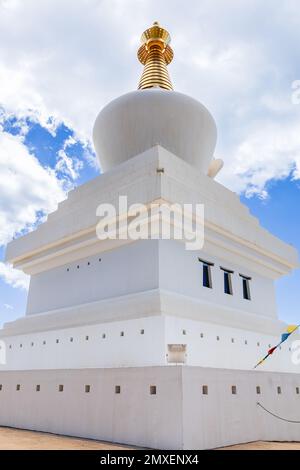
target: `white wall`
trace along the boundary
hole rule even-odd
[[[196,368],[182,368],[183,374],[183,428],[184,442],[183,446],[185,449],[212,448],[259,440],[270,441],[300,441],[300,425],[285,422],[271,416],[257,406],[257,401],[272,412],[286,419],[300,421],[300,395],[295,392],[300,383],[300,375],[295,375],[270,373],[206,369]],[[202,395],[202,385],[208,385],[208,395]],[[237,387],[237,394],[232,396],[231,389],[233,385]],[[261,394],[257,396],[256,389],[258,385],[261,389]],[[281,387],[281,396],[277,392],[277,387]]]
[[[23,428],[61,434],[157,448],[163,444],[166,448],[180,448],[182,440],[181,415],[178,411],[182,408],[178,391],[180,387],[180,371],[173,367],[166,376],[163,368],[151,368],[127,369],[99,369],[15,372],[0,373],[0,383],[2,387],[0,394],[0,425],[5,426]],[[150,395],[150,385],[157,385],[157,395]],[[121,394],[115,394],[115,385],[121,386]],[[85,393],[85,385],[90,385],[91,389],[90,393]],[[64,386],[64,392],[58,392],[59,384]],[[16,391],[16,384],[21,384],[20,392]],[[40,385],[41,391],[36,393],[36,385]]]
[[[164,326],[164,317],[157,317],[144,318],[119,322],[104,323],[95,325],[87,325],[83,327],[55,330],[3,338],[3,342],[6,349],[6,365],[0,365],[0,370],[57,369],[108,367],[118,367],[160,365],[164,363],[165,359]],[[145,334],[140,334],[143,329]],[[124,336],[120,336],[123,331]]]
[[[246,266],[239,266],[206,253],[202,251],[187,251],[184,244],[171,240],[161,240],[159,246],[159,283],[161,288],[184,295],[196,298],[200,298],[219,305],[265,316],[276,318],[276,309],[274,284],[271,280],[254,273]],[[212,289],[203,287],[203,265],[198,261],[198,257],[214,264],[211,268],[212,284]],[[219,268],[222,267],[235,272],[232,276],[233,295],[224,294],[224,272]],[[251,301],[243,299],[242,280],[239,273],[252,278],[249,282],[250,286],[251,297]]]
[[[254,366],[266,353],[270,347],[278,343],[279,337],[206,322],[171,316],[158,315],[131,320],[110,322],[20,335],[1,338],[6,351],[6,364],[0,366],[0,370],[60,369],[159,366],[167,365],[168,344],[185,344],[187,348],[186,364],[192,366],[252,370]],[[293,336],[271,357],[258,370],[277,371],[299,373],[299,366],[292,364],[291,344],[298,336]]]
[[[211,323],[167,316],[165,328],[165,340],[166,344],[187,344],[187,364],[191,366],[197,366],[230,369],[253,370],[254,366],[266,355],[268,350],[279,342],[280,337],[260,333],[248,330],[244,330]],[[264,371],[300,373],[300,365],[295,365],[292,361],[292,344],[294,340],[299,339],[295,334],[282,345],[281,350],[277,350],[264,364],[259,367],[259,370]]]
[[[275,318],[276,312],[274,282],[251,271],[246,266],[242,267],[207,254],[201,251],[187,251],[183,243],[170,240],[144,240],[95,256],[85,258],[77,262],[43,272],[32,276],[29,290],[27,311],[29,315],[128,294],[154,289],[158,287],[194,298],[207,300],[221,306],[238,309]],[[204,288],[202,284],[202,263],[198,262],[198,257],[216,264],[211,268],[213,289]],[[224,278],[220,266],[235,272],[232,276],[233,296],[224,294]],[[242,282],[240,273],[253,278],[250,282],[251,301],[243,299]]]
[[[158,288],[158,241],[154,240],[142,241],[111,251],[98,255],[85,258],[77,262],[69,264],[37,274],[31,277],[30,287],[28,296],[27,313],[29,315],[51,310],[92,302],[102,299]]]
[[[23,428],[104,440],[161,449],[204,449],[258,440],[285,441],[300,441],[300,425],[280,421],[262,411],[257,405],[258,401],[271,411],[287,419],[300,420],[300,395],[296,394],[296,387],[300,387],[300,376],[296,375],[225,370],[193,367],[175,367],[138,368],[11,372],[0,372],[0,382],[2,389],[0,393],[0,425]],[[156,386],[157,395],[150,395],[150,385]],[[121,385],[121,394],[115,395],[115,385]],[[201,394],[203,385],[208,386],[208,395]],[[238,394],[232,395],[231,388],[235,384]],[[91,385],[90,393],[85,393],[85,385]],[[256,393],[256,386],[261,386],[261,396]],[[57,391],[60,384],[65,386],[63,392]],[[277,386],[281,387],[282,395],[277,394]],[[41,386],[40,392],[36,392],[36,384]],[[21,387],[20,391],[15,391],[18,383]]]

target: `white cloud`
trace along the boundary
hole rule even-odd
[[[29,286],[29,276],[26,275],[22,272],[18,270],[13,268],[11,265],[0,262],[0,278],[2,279],[8,284],[15,288],[19,288],[21,289],[28,290]]]
[[[259,194],[262,198],[267,196],[266,188],[266,183],[272,180],[280,180],[286,178],[290,175],[295,179],[300,179],[300,130],[299,123],[296,119],[295,121],[280,124],[275,122],[263,121],[257,122],[252,131],[237,147],[232,160],[225,169],[221,179],[228,184],[235,190],[239,192],[246,188],[246,195]]]
[[[136,88],[141,69],[136,57],[139,33],[156,19],[171,30],[176,58],[170,68],[175,88],[199,99],[213,112],[219,128],[219,141],[216,154],[224,159],[226,164],[221,180],[233,189],[264,195],[269,179],[285,177],[293,166],[299,168],[297,140],[292,129],[292,145],[284,141],[287,127],[285,123],[291,123],[293,129],[300,125],[300,106],[291,106],[291,83],[300,78],[297,66],[299,59],[296,45],[300,43],[299,12],[299,0],[244,0],[240,2],[233,0],[191,0],[182,8],[182,0],[69,0],[25,0],[5,0],[0,3],[0,104],[21,118],[30,115],[54,132],[58,122],[63,121],[73,129],[78,137],[89,143],[95,117],[101,108],[114,97]],[[74,180],[80,170],[79,163],[71,159],[65,148],[60,153],[57,168]],[[279,132],[280,143],[274,141],[272,132]],[[87,151],[87,161],[94,161]],[[284,123],[284,133],[280,129],[280,123]]]
[[[4,308],[7,310],[14,310],[14,307],[12,305],[8,304],[4,304]]]
[[[84,165],[82,161],[75,157],[71,157],[67,154],[68,148],[73,146],[78,142],[71,136],[69,136],[64,143],[62,149],[58,153],[58,157],[57,162],[55,168],[56,171],[61,173],[65,175],[74,181],[78,178],[82,169]]]
[[[4,245],[8,242],[18,233],[24,230],[33,227],[37,219],[37,214],[41,212],[47,213],[55,210],[57,203],[64,198],[65,195],[61,184],[57,179],[53,170],[43,168],[35,157],[28,152],[20,137],[15,137],[0,130],[0,246]],[[27,290],[29,285],[29,277],[20,271],[13,268],[11,265],[0,262],[0,278],[13,287]]]
[[[65,192],[63,188],[63,181],[58,180],[54,170],[43,167],[35,156],[30,154],[23,142],[22,136],[14,136],[2,131],[0,122],[0,247],[5,245],[18,233],[33,228],[38,218],[56,209],[57,203],[65,198]],[[0,262],[0,278],[10,285],[15,288],[28,289],[29,277],[7,264]]]
[[[40,212],[48,213],[55,210],[58,202],[64,199],[65,195],[62,184],[57,178],[54,170],[42,167],[37,158],[30,153],[20,137],[16,137],[4,132],[0,132],[0,246],[4,245],[8,242],[17,234],[25,229],[29,229],[35,224],[37,217]]]

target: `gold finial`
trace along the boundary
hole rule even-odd
[[[138,88],[143,89],[158,87],[168,90],[173,90],[172,84],[168,73],[167,66],[173,59],[174,54],[172,49],[169,45],[171,38],[167,30],[163,29],[158,22],[154,22],[153,26],[146,30],[142,35],[141,39],[142,45],[139,49],[138,54],[138,59],[145,67]]]

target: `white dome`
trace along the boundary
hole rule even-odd
[[[197,168],[207,175],[211,160],[212,160],[217,138],[217,131],[215,123],[211,115],[203,105],[193,98],[174,91],[166,91],[159,88],[152,88],[145,90],[133,91],[118,98],[110,103],[101,111],[96,120],[93,133],[94,144],[102,170],[106,171],[123,162],[149,149],[158,144]]]

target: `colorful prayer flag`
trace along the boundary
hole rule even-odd
[[[284,342],[288,339],[290,335],[296,331],[300,327],[300,323],[299,325],[289,325],[287,328],[286,332],[281,335],[281,342],[277,345],[273,347],[270,349],[269,350],[267,354],[263,359],[258,362],[254,368],[256,368],[262,364],[269,356],[273,354],[276,349]]]
[[[284,333],[283,335],[282,333],[281,340],[282,343],[287,340],[291,333]]]
[[[296,330],[299,328],[299,324],[298,326],[296,325],[289,325],[287,329],[287,332],[291,334]]]

